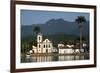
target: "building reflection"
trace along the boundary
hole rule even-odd
[[[21,62],[45,62],[58,61],[64,61],[77,60],[85,60],[89,59],[89,55],[68,55],[64,56],[66,55],[62,55],[60,56],[33,56],[25,57],[21,59]],[[23,61],[23,59],[24,59],[24,60]]]

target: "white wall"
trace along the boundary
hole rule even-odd
[[[0,0],[0,73],[10,73],[10,0]],[[97,43],[98,43],[97,46],[97,51],[98,49],[97,53],[98,57],[97,55],[97,62],[98,60],[97,64],[97,68],[89,68],[77,69],[59,70],[47,71],[35,72],[33,73],[57,73],[57,72],[60,73],[60,72],[65,73],[99,73],[100,71],[100,52],[99,54],[100,50],[100,44],[99,46],[100,41],[100,38],[98,38]],[[71,3],[75,4],[73,3],[80,4],[84,4],[88,5],[86,4],[93,5],[97,5],[97,14],[98,12],[97,17],[97,27],[98,31],[97,29],[98,36],[96,37],[100,37],[100,32],[99,34],[100,28],[100,0],[33,0],[36,1],[42,1],[51,2],[66,3]],[[32,73],[34,72],[30,72],[31,73]]]

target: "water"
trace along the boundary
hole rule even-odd
[[[28,63],[33,62],[45,62],[58,61],[64,61],[77,60],[85,60],[89,59],[89,55],[88,54],[86,55],[65,55],[53,56],[55,55],[51,56],[42,56],[44,55],[40,56],[28,56],[24,57],[26,56],[21,57],[21,62],[24,63],[28,62],[26,63],[30,62]]]

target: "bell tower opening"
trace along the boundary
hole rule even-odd
[[[40,43],[42,42],[42,34],[40,33],[38,33],[37,38],[37,42]]]

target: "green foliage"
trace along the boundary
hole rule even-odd
[[[27,37],[22,39],[21,40],[21,52],[24,53],[25,53],[32,49],[33,41],[31,38],[32,37]]]
[[[82,40],[85,41],[86,41],[86,38],[82,36]],[[80,39],[80,37],[78,37],[75,39],[79,41]]]
[[[37,34],[40,32],[40,27],[36,26],[33,28],[33,33],[34,31],[36,35]]]
[[[25,53],[29,51],[30,50],[30,46],[28,42],[23,42],[21,45],[21,52]]]
[[[82,27],[84,22],[86,22],[86,20],[84,16],[78,16],[75,20],[75,22],[79,25],[80,29]]]

